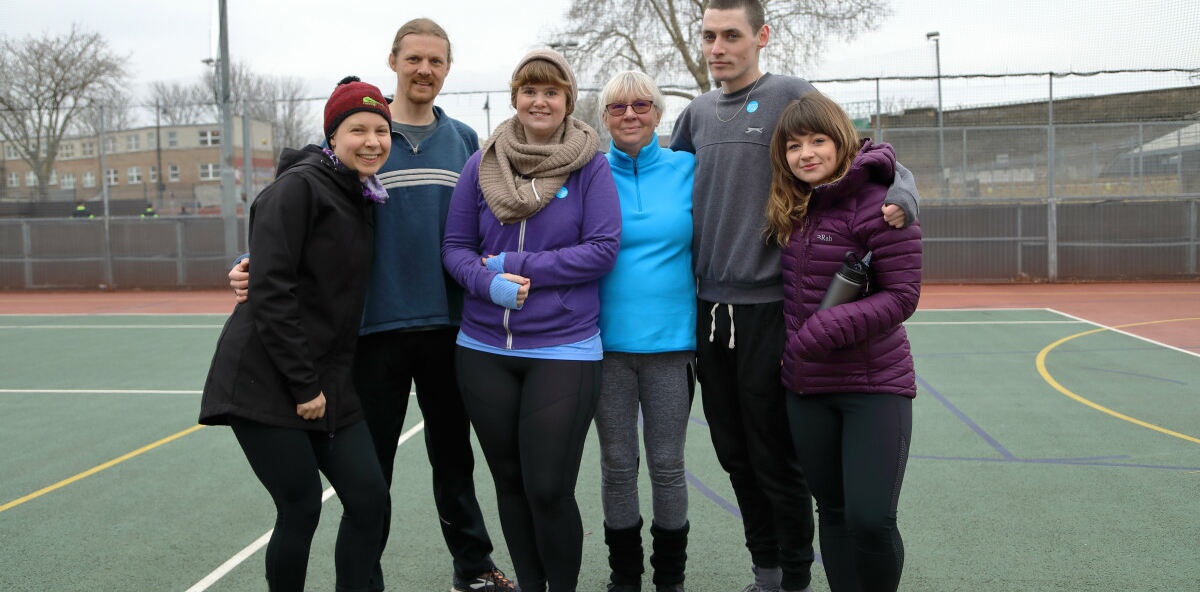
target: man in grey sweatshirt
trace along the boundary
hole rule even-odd
[[[698,287],[697,341],[698,377],[712,441],[723,468],[729,473],[741,513],[756,580],[744,592],[811,591],[810,586],[814,528],[811,498],[791,440],[779,370],[785,334],[779,246],[765,236],[765,210],[771,182],[770,140],[780,114],[791,101],[815,89],[804,79],[761,72],[758,55],[770,38],[760,0],[711,0],[703,18],[702,44],[709,71],[721,87],[696,98],[677,120],[669,148],[696,154],[693,255]],[[903,226],[915,220],[918,197],[913,176],[900,165],[882,214],[892,226]]]

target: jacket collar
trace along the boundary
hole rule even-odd
[[[659,160],[661,153],[661,149],[659,146],[657,133],[655,133],[651,139],[650,143],[643,147],[639,152],[636,159],[637,166],[643,169]],[[610,139],[609,155],[611,166],[625,170],[633,170],[635,165],[635,159],[631,157],[615,147]]]

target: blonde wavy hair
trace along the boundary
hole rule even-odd
[[[794,176],[787,160],[787,145],[793,136],[819,133],[830,137],[836,145],[839,164],[829,182],[834,182],[846,174],[860,146],[859,135],[850,117],[832,100],[816,91],[810,91],[788,105],[782,113],[773,133],[770,149],[772,168],[772,182],[766,210],[768,239],[785,246],[797,222],[803,228],[813,187]]]

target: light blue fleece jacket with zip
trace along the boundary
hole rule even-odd
[[[695,350],[696,303],[692,265],[692,196],[695,156],[691,153],[660,148],[656,134],[649,144],[640,150],[635,160],[612,145],[607,155],[620,199],[622,230],[621,243],[614,269],[600,281],[600,330],[605,350],[632,353],[651,353]]]

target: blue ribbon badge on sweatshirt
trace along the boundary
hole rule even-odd
[[[565,187],[561,187],[555,195],[555,197],[560,199],[567,197],[568,193],[568,189],[564,186]]]
[[[747,113],[753,113],[758,110],[759,105],[757,101],[751,101],[746,108]]]

